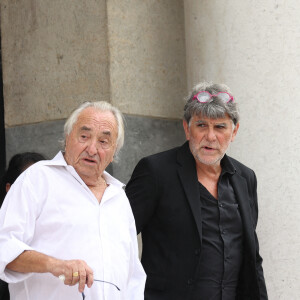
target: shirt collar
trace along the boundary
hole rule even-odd
[[[122,188],[125,187],[125,184],[121,182],[108,173],[109,172],[104,171],[103,176],[105,180],[108,183],[106,184],[111,184]]]
[[[233,164],[229,159],[227,155],[225,154],[221,161],[222,173],[223,174],[228,173],[232,175],[236,173],[236,170]]]
[[[68,165],[66,161],[62,152],[63,151],[59,151],[55,157],[51,160],[45,161],[44,162],[45,165],[62,166],[63,166],[67,167]],[[109,174],[108,172],[104,171],[103,176],[107,184],[116,186],[122,188],[126,185],[124,184]],[[77,173],[75,170],[75,169],[73,170]]]
[[[62,151],[59,151],[56,155],[52,160],[48,160],[42,161],[44,165],[48,165],[48,166],[52,165],[57,166],[67,166],[67,163],[64,158]]]

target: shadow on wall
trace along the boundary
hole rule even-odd
[[[137,162],[143,157],[169,149],[183,144],[185,138],[181,120],[173,120],[136,116],[124,115],[125,119],[125,141],[124,146],[119,155],[119,162],[111,164],[107,169],[107,171],[124,183],[127,183]],[[63,139],[63,132],[64,120],[59,120],[15,127],[6,129],[6,145],[7,161],[18,152],[32,151],[41,153],[50,159],[53,158],[62,147],[59,141]]]
[[[139,160],[143,157],[179,146],[184,143],[185,139],[184,131],[182,125],[182,120],[175,120],[161,119],[146,117],[125,115],[125,141],[124,146],[119,155],[119,162],[112,164],[113,177],[114,176],[126,184],[130,178],[133,170]]]

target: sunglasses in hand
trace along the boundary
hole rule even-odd
[[[116,287],[117,290],[120,291],[120,288],[116,285],[113,283],[106,281],[94,279],[94,281],[105,283],[112,285],[115,287]],[[82,299],[85,300],[85,295],[83,291],[82,294]]]

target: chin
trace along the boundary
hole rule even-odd
[[[207,159],[205,159],[201,157],[198,155],[197,154],[196,158],[199,162],[205,165],[211,166],[215,165],[219,165],[222,158],[222,157]]]
[[[87,167],[85,168],[81,168],[78,170],[77,171],[80,176],[91,177],[95,176],[95,175],[97,172],[92,168]]]

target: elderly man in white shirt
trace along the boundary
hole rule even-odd
[[[11,300],[43,299],[56,300],[76,299],[139,300],[144,299],[144,288],[146,276],[138,258],[138,253],[135,223],[128,200],[123,189],[124,185],[105,171],[106,167],[111,163],[124,142],[124,129],[122,116],[118,109],[105,102],[87,102],[75,110],[67,120],[65,126],[65,151],[58,153],[54,159],[37,163],[30,167],[15,181],[7,195],[0,212],[0,278],[9,283]]]

